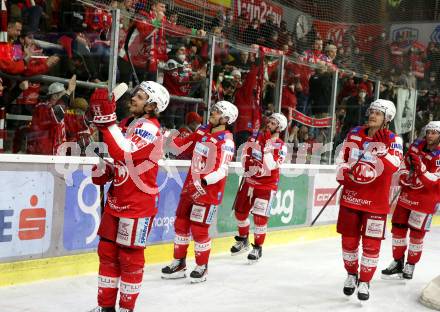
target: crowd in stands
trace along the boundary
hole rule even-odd
[[[297,41],[284,20],[277,26],[274,14],[269,13],[263,23],[246,15],[234,16],[231,10],[221,10],[200,29],[184,27],[189,24],[175,11],[167,10],[166,4],[160,1],[114,0],[106,4],[121,10],[118,50],[117,81],[135,85],[137,80],[153,80],[163,83],[173,97],[168,109],[160,116],[163,128],[187,129],[182,132],[193,131],[207,113],[207,101],[230,100],[238,106],[240,113],[234,131],[237,146],[246,140],[254,129],[261,127],[266,117],[277,109],[277,101],[281,95],[281,111],[289,118],[289,127],[284,137],[298,151],[304,147],[309,154],[313,152],[313,143],[342,142],[350,127],[364,123],[367,107],[377,93],[382,98],[396,102],[396,86],[418,89],[416,124],[417,131],[430,120],[440,120],[440,46],[434,42],[426,46],[415,44],[406,51],[399,48],[398,44],[388,40],[385,33],[371,40],[371,51],[361,51],[353,27],[347,30],[341,44],[319,38],[316,33]],[[17,153],[55,154],[58,146],[65,141],[78,142],[83,153],[88,143],[98,138],[88,115],[88,99],[93,89],[77,87],[76,80],[107,84],[109,68],[111,15],[108,11],[87,5],[76,0],[40,1],[8,0],[7,43],[0,43],[0,105],[5,107],[9,114],[33,117],[8,121],[8,151]],[[330,128],[317,128],[296,118],[298,114],[319,120],[334,120],[336,124],[335,136],[331,138]],[[31,77],[42,74],[69,79],[67,85],[35,81]],[[339,70],[335,115],[330,111],[335,70]],[[125,103],[130,100],[128,95],[120,100],[117,113],[120,120],[128,114]],[[212,65],[209,35],[215,35]],[[378,91],[375,82],[378,78],[382,81]],[[287,56],[281,69],[281,54]],[[374,81],[368,76],[365,72],[374,73]],[[206,101],[191,101],[191,97]]]

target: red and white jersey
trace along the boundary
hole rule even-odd
[[[102,130],[104,141],[107,145],[110,156],[115,160],[115,169],[113,182],[108,192],[107,201],[105,207],[105,212],[117,217],[123,217],[136,218],[153,216],[157,213],[157,209],[159,194],[156,178],[158,173],[158,162],[162,157],[163,153],[162,144],[162,137],[160,129],[160,124],[156,118],[141,118],[132,121],[131,125],[127,128],[127,124],[120,125],[127,130],[124,134],[116,124]],[[128,118],[123,121],[130,121],[132,118]]]
[[[190,169],[184,184],[182,191],[181,196],[191,196],[195,202],[200,203],[217,205],[221,203],[223,197],[228,171],[228,164],[233,159],[235,148],[232,133],[226,130],[212,133],[209,125],[202,125],[195,132],[184,138],[177,137],[173,141],[178,147],[185,148],[193,153]],[[205,179],[207,185],[202,188],[200,180]]]
[[[440,203],[440,147],[433,151],[426,150],[426,140],[416,140],[410,147],[409,152],[415,153],[419,155],[427,170],[424,174],[418,176],[414,173],[411,173],[410,177],[411,185],[403,187],[397,204],[406,208],[420,212],[431,214],[435,213],[437,208]],[[407,168],[405,163],[405,169],[401,170],[409,173],[410,168]]]
[[[393,174],[398,170],[402,159],[403,142],[401,138],[393,133],[390,134],[391,143],[387,154],[382,157],[377,157],[372,154],[368,144],[376,144],[371,137],[368,137],[368,128],[364,126],[352,129],[345,140],[337,161],[339,168],[346,166],[353,167],[352,171],[353,179],[344,185],[341,196],[340,205],[354,209],[379,214],[388,214],[390,210],[389,197],[389,193]],[[356,163],[362,155],[362,159],[356,164]]]
[[[278,190],[279,174],[279,167],[285,160],[287,153],[287,148],[283,141],[279,138],[275,139],[270,139],[270,131],[260,133],[255,132],[248,140],[243,150],[242,163],[246,173],[252,175],[245,178],[245,182],[257,189],[274,190]],[[253,169],[252,167],[257,167],[257,170]]]

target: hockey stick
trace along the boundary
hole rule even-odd
[[[139,79],[136,72],[135,68],[132,62],[128,47],[129,43],[130,40],[132,35],[136,28],[133,24],[128,31],[125,42],[124,43],[124,49],[127,56],[127,58],[131,67],[133,76],[135,80],[136,85],[139,85]]]
[[[340,189],[342,186],[342,184],[340,184],[332,194],[321,209],[318,214],[313,220],[310,226],[313,226],[317,220],[323,212],[334,197]],[[365,153],[368,151],[364,151],[359,157],[356,162],[351,168],[349,172],[350,174],[352,173],[354,168],[360,161],[365,155]]]

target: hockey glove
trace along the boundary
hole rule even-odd
[[[94,124],[98,127],[107,127],[115,123],[116,119],[116,112],[115,114],[116,104],[113,95],[111,100],[108,99],[108,90],[106,89],[100,88],[95,90],[91,97],[90,101],[90,105],[91,111],[93,115],[93,120]]]
[[[412,185],[409,174],[407,171],[405,171],[401,173],[399,177],[399,185],[403,187],[408,187]]]
[[[418,175],[421,175],[425,173],[427,169],[426,168],[425,164],[422,162],[421,157],[414,153],[409,153],[409,155],[411,158],[411,164],[413,165],[415,173]]]
[[[373,147],[372,154],[381,157],[386,155],[391,144],[391,135],[392,133],[387,129],[381,129],[377,131],[373,137],[373,142],[377,143]]]

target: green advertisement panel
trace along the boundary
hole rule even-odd
[[[278,190],[271,208],[270,219],[268,224],[269,228],[279,228],[297,225],[302,225],[306,223],[307,219],[307,209],[308,187],[309,178],[306,174],[295,177],[289,177],[281,176]],[[218,234],[235,232],[237,228],[236,222],[232,208],[239,184],[239,176],[231,171],[228,177],[222,204],[219,208],[217,220],[217,230]]]

